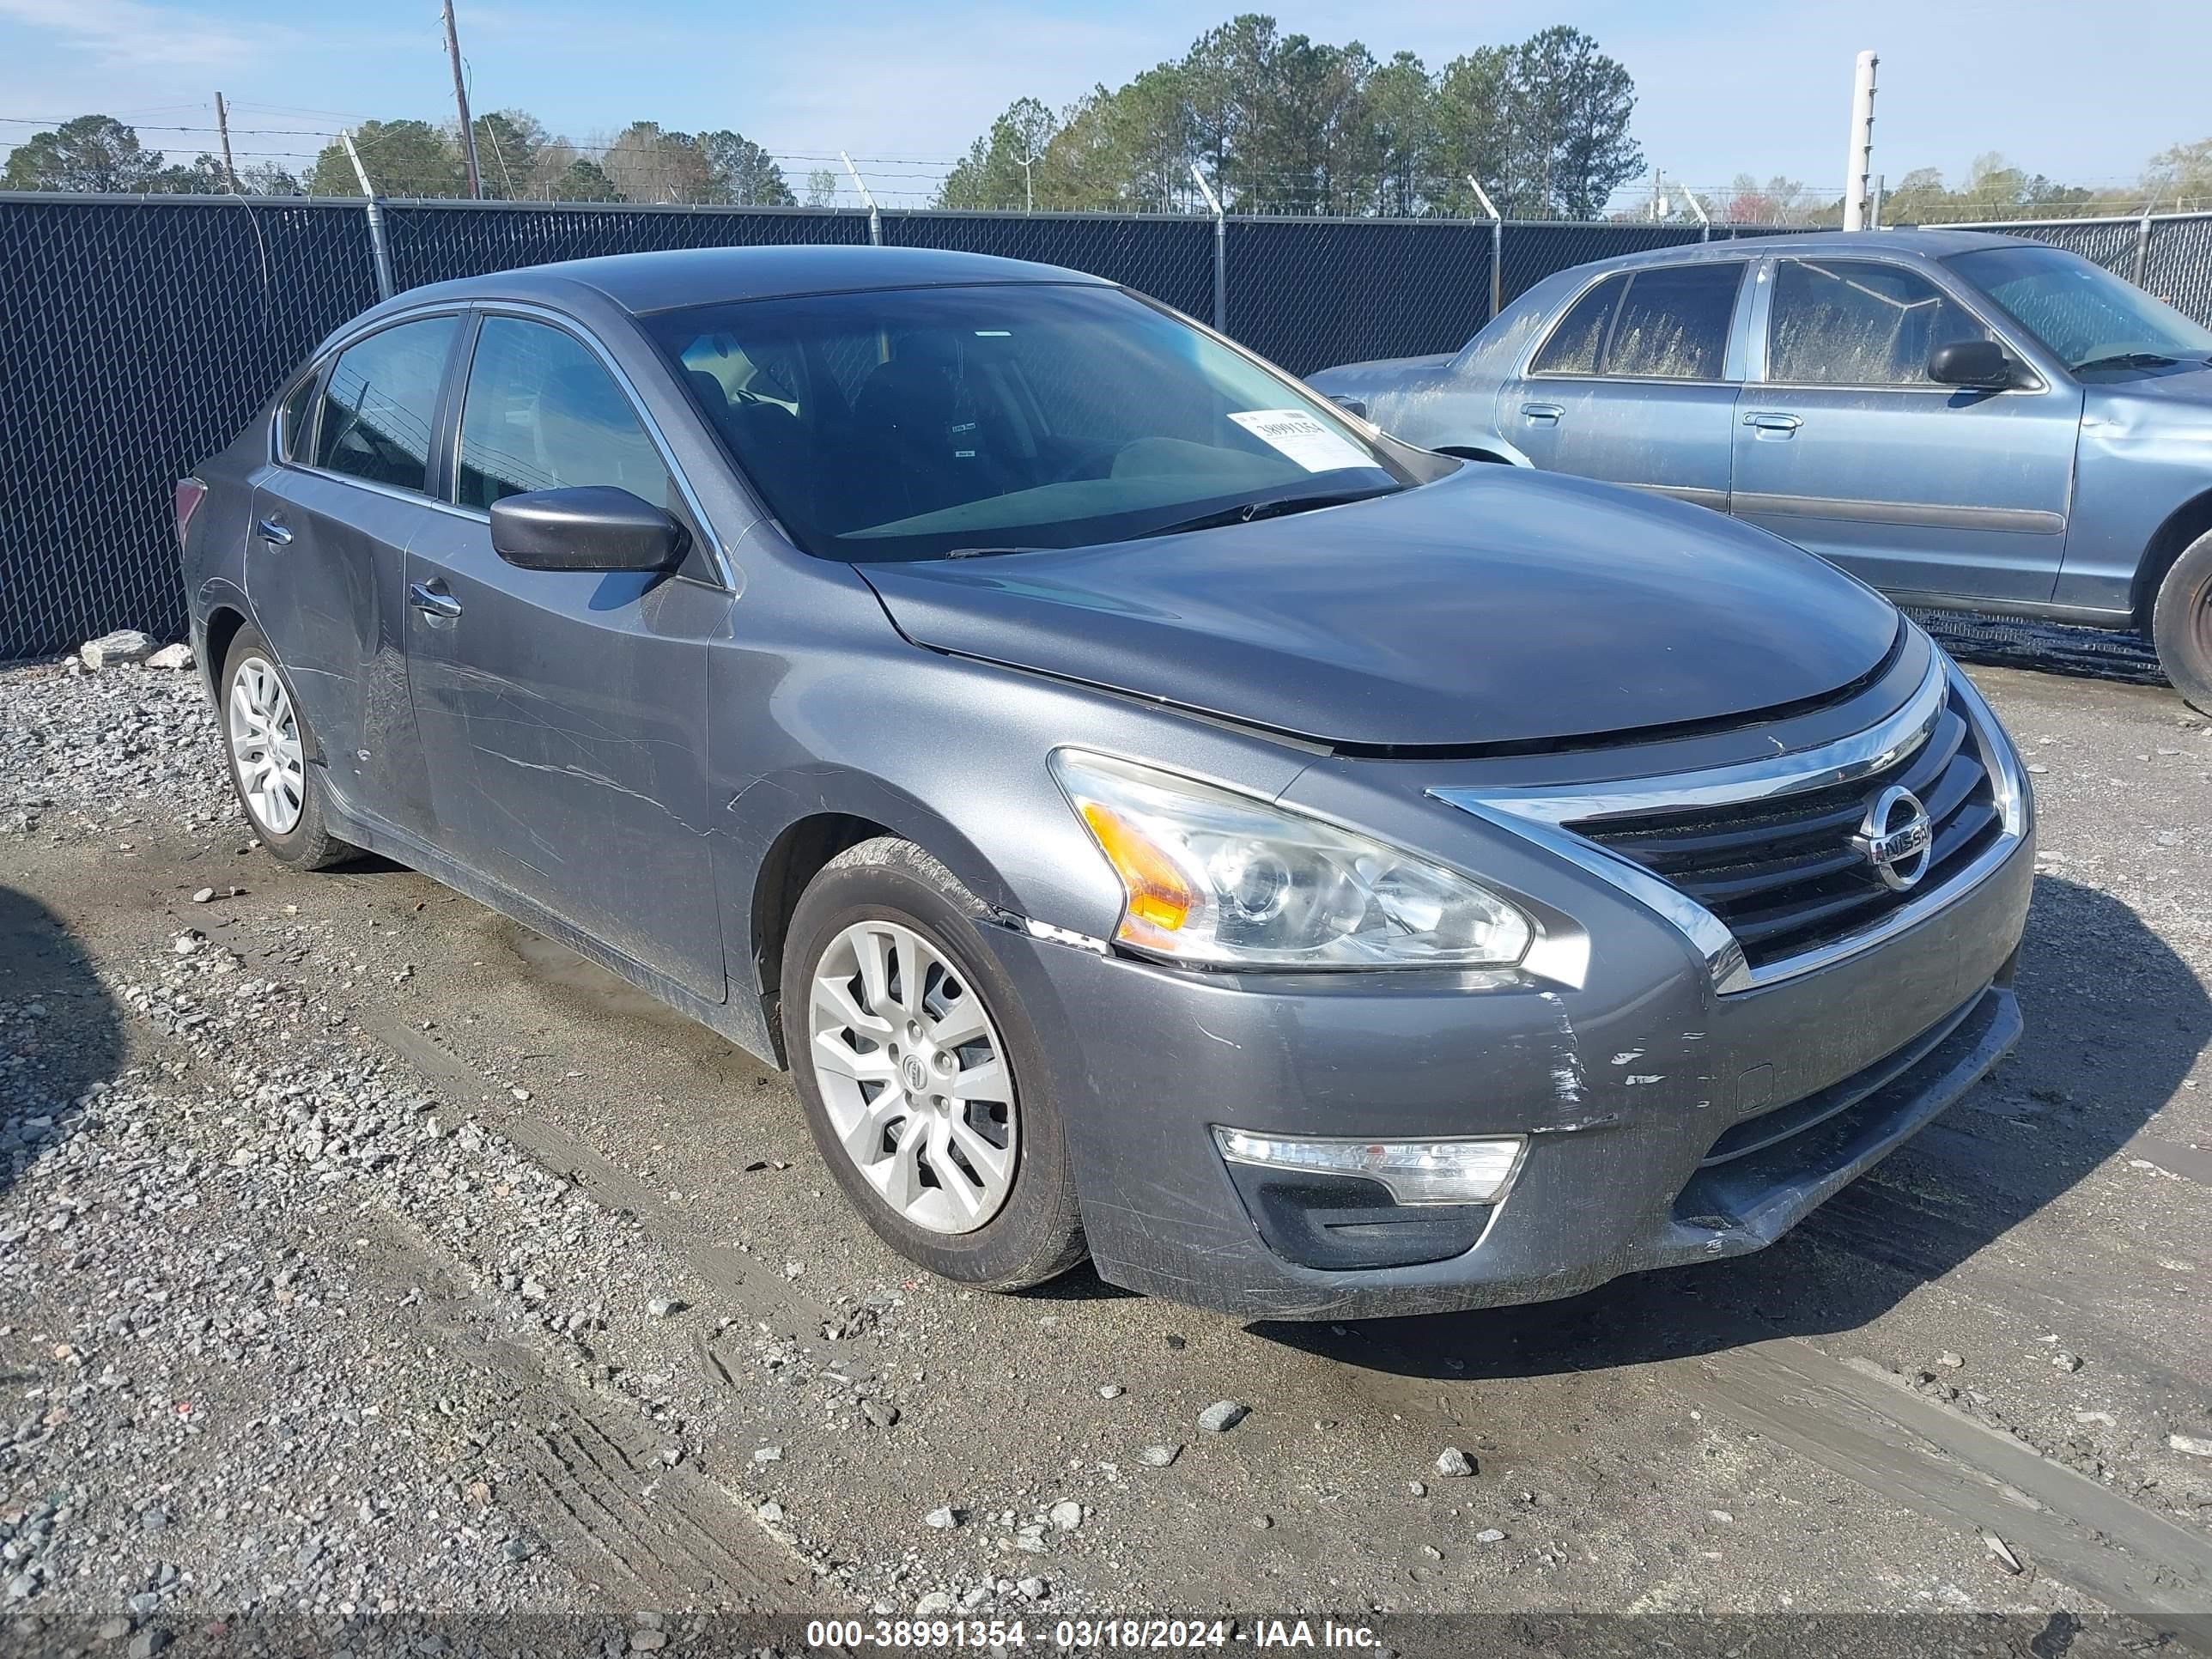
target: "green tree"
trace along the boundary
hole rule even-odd
[[[2188,144],[2177,144],[2154,156],[2146,168],[2142,188],[2146,199],[2160,211],[2202,211],[2212,207],[2212,137]]]
[[[1375,211],[1387,216],[1410,216],[1423,212],[1434,184],[1430,173],[1439,160],[1438,94],[1419,58],[1411,52],[1400,52],[1370,74],[1364,92],[1372,129],[1376,183]]]
[[[708,162],[711,185],[717,200],[732,204],[793,206],[796,201],[780,167],[766,149],[733,131],[725,130],[699,135],[698,143]]]
[[[39,132],[16,146],[9,155],[0,184],[6,189],[70,191],[137,192],[159,188],[164,161],[162,152],[144,149],[133,128],[104,114],[88,114],[74,118],[52,130]]]
[[[1508,133],[1506,164],[1509,191],[1516,211],[1579,219],[1599,217],[1613,188],[1644,172],[1644,157],[1628,130],[1636,101],[1632,80],[1623,65],[1601,52],[1594,39],[1570,27],[1555,25],[1511,49],[1504,88]]]
[[[486,199],[524,199],[534,193],[532,188],[539,154],[552,139],[542,123],[526,111],[507,108],[477,116],[471,122],[478,153],[479,173]]]
[[[1027,97],[1017,100],[995,118],[988,132],[973,142],[968,153],[946,176],[938,191],[938,205],[957,209],[1023,209],[1030,203],[1036,176],[1060,130],[1060,121],[1042,101]],[[1048,200],[1037,200],[1036,206],[1051,205]],[[1108,96],[1102,87],[1094,96]]]
[[[404,119],[389,122],[370,120],[354,130],[354,139],[374,191],[380,196],[435,199],[460,198],[465,194],[465,171],[455,144],[445,131],[423,121]],[[310,174],[309,189],[315,195],[342,196],[362,194],[354,169],[342,143],[334,143],[323,148]]]
[[[543,200],[589,203],[616,203],[624,200],[623,193],[598,164],[581,155],[574,155],[557,173],[542,176]]]
[[[638,121],[623,129],[602,155],[600,167],[626,198],[636,203],[697,204],[712,199],[713,167],[696,139],[687,132],[664,130],[655,122]]]
[[[815,208],[826,208],[835,205],[840,187],[839,175],[830,167],[817,167],[810,170],[807,176],[805,205]]]
[[[1510,136],[1507,118],[1507,88],[1512,48],[1481,47],[1449,62],[1436,78],[1433,105],[1434,170],[1437,177],[1437,205],[1455,216],[1473,216],[1480,210],[1468,179],[1480,181],[1503,212],[1511,200],[1508,176]]]

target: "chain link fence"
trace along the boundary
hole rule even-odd
[[[170,504],[173,481],[230,440],[320,338],[377,299],[375,252],[362,202],[253,198],[125,198],[0,194],[0,660],[52,653],[117,626],[173,635],[183,621]],[[1296,374],[1339,362],[1455,350],[1490,318],[1493,248],[1506,302],[1555,270],[1629,252],[1788,228],[1420,220],[1273,218],[788,209],[386,202],[380,204],[391,270],[399,289],[532,264],[635,251],[804,242],[951,248],[1064,265],[1127,284],[1204,320],[1220,317],[1226,332]],[[2202,320],[2212,315],[2212,215],[2151,220],[2002,226],[2075,249],[2162,294]]]

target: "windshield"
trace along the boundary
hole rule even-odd
[[[1982,289],[1997,306],[2073,369],[2133,357],[2180,359],[2212,356],[2212,333],[2158,299],[2078,256],[2050,247],[2007,246],[1954,255],[1946,263]]]
[[[642,319],[682,372],[710,424],[794,541],[816,556],[862,562],[974,555],[1127,539],[1243,507],[1274,512],[1400,488],[1408,478],[1328,404],[1161,310],[1116,289],[1091,285],[1006,284],[817,295],[687,308]]]

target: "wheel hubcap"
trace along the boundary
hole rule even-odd
[[[933,1233],[962,1234],[983,1226],[1001,1209],[1011,1189],[1017,1154],[1018,1114],[1003,1043],[978,994],[955,964],[914,931],[894,922],[869,919],[842,930],[822,955],[811,987],[811,1049],[817,1079],[836,1139],[873,1188],[905,1219]]]
[[[300,822],[304,791],[302,751],[295,712],[274,665],[262,658],[243,659],[234,676],[227,703],[227,728],[242,799],[258,827],[272,834],[287,834]]]

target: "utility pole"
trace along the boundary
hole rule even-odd
[[[471,199],[483,199],[477,145],[471,117],[452,0],[444,0],[442,16],[447,49],[449,57]]]
[[[243,194],[235,170],[228,124],[227,106],[222,91],[216,92],[216,106],[225,174],[231,193]]]
[[[1846,179],[1843,206],[1842,229],[1847,232],[1866,229],[1869,223],[1871,158],[1876,73],[1879,55],[1871,50],[1859,52],[1856,64]]]

